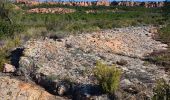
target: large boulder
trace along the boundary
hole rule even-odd
[[[50,94],[43,89],[36,85],[35,84],[27,83],[20,81],[19,80],[8,77],[2,77],[1,75],[0,80],[0,100],[65,100],[64,98],[58,97],[55,96]]]

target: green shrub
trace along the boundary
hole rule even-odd
[[[169,54],[170,50],[170,47],[169,49],[170,45],[170,24],[168,25],[167,26],[160,29],[157,35],[158,35],[157,38],[158,39],[160,39],[158,40],[164,43],[168,44],[168,49],[165,51],[158,53],[154,53],[150,56],[152,56],[152,62],[156,63],[157,64],[161,65],[165,67],[167,71],[169,70],[170,72],[170,52]]]
[[[164,27],[159,30],[159,35],[158,33],[160,40],[161,38],[161,41],[166,43],[170,43],[170,21],[169,24],[165,27]]]
[[[116,65],[111,66],[107,66],[107,65],[100,63],[102,62],[97,62],[96,68],[94,70],[94,74],[99,82],[99,83],[101,86],[104,92],[112,94],[114,94],[115,91],[119,88],[119,84],[121,75],[121,71],[114,66]]]
[[[8,63],[9,61],[7,57],[8,55],[6,51],[7,50],[0,50],[0,71],[4,70],[3,69],[3,67],[4,63]]]
[[[158,80],[156,87],[154,88],[154,92],[155,94],[153,98],[153,100],[170,100],[170,84],[166,83],[165,80],[161,79],[162,80]]]
[[[18,46],[19,44],[20,46],[21,40],[20,42],[20,38],[16,37],[13,38],[15,39],[12,39],[8,38],[4,40],[6,41],[4,46],[0,47],[0,71],[2,71],[4,63],[10,63],[10,57],[11,49]]]
[[[15,5],[10,2],[10,0],[1,0],[0,3],[0,37],[4,37],[8,36],[12,37],[14,34],[15,33],[19,33],[24,31],[24,27],[25,26],[21,25],[21,20],[23,12],[21,10],[17,10],[15,9]]]
[[[25,27],[20,25],[15,24],[11,24],[7,22],[3,21],[0,21],[0,38],[5,37],[11,36],[10,37],[14,36],[14,33],[19,33],[24,31],[25,29]]]

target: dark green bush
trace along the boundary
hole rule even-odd
[[[20,25],[15,24],[11,24],[7,22],[3,21],[1,21],[0,24],[0,38],[5,37],[10,37],[14,36],[14,33],[20,33],[24,31],[25,29],[25,27]]]
[[[16,33],[19,33],[21,32],[24,31],[24,29],[23,25],[20,25],[20,21],[22,17],[22,11],[20,10],[16,10],[15,7],[10,1],[6,0],[1,0],[0,3],[0,37],[8,36],[12,37],[16,31]]]

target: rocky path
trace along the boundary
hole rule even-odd
[[[60,39],[47,39],[31,40],[27,42],[24,46],[24,53],[20,60],[19,64],[19,68],[16,73],[18,75],[24,75],[27,80],[32,79],[38,84],[42,86],[50,91],[56,95],[71,95],[74,99],[81,100],[86,98],[104,100],[109,100],[108,96],[101,93],[100,89],[98,86],[96,78],[93,75],[93,68],[95,67],[96,61],[101,61],[106,64],[110,65],[114,64],[123,71],[120,86],[121,90],[117,94],[118,100],[142,100],[151,99],[153,95],[152,89],[155,85],[156,80],[160,78],[164,78],[165,80],[169,81],[168,75],[156,65],[147,63],[142,60],[147,55],[154,51],[161,50],[165,50],[167,45],[154,40],[152,38],[153,33],[156,32],[155,28],[150,26],[146,27],[136,27],[118,28],[110,30],[105,30],[97,32],[80,34],[75,36],[68,36],[64,38]],[[122,61],[127,63],[122,64]]]

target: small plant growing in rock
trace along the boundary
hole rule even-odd
[[[161,79],[159,80],[158,81],[156,87],[154,89],[154,95],[153,100],[170,100],[170,84],[168,84],[165,80]]]
[[[110,66],[108,66],[100,62],[97,62],[96,67],[94,70],[94,74],[99,82],[99,83],[101,86],[104,92],[112,94],[116,93],[115,92],[119,87],[120,79],[121,75],[121,71],[114,66],[116,65]]]

